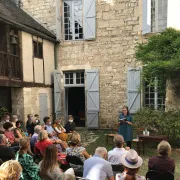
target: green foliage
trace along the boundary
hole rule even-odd
[[[5,113],[8,113],[8,110],[6,108],[2,107],[0,109],[0,118],[2,118]]]
[[[144,68],[144,75],[150,77],[154,77],[156,76],[166,78],[172,77],[176,75],[176,72],[180,70],[180,31],[170,28],[168,28],[163,32],[159,34],[154,35],[150,37],[147,43],[139,44],[137,45],[136,54],[136,58],[137,60],[142,62],[142,63],[147,66]]]
[[[180,112],[166,112],[159,110],[154,110],[146,108],[139,110],[135,116],[134,117],[134,123],[135,127],[141,127],[150,130],[150,132],[161,135],[166,135],[168,136],[171,143],[177,143],[177,140],[180,139]]]

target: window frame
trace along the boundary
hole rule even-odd
[[[152,1],[156,1],[154,2],[155,4],[154,10],[155,12],[155,17],[153,18],[155,18],[154,22],[155,26],[153,31],[152,24],[152,10],[151,13],[151,31],[152,33],[159,32],[160,32],[166,29],[167,27],[167,20],[168,20],[166,17],[166,27],[160,31],[159,28],[159,0],[151,0],[151,11],[152,9]],[[163,11],[164,0],[161,0],[162,5],[161,9],[162,8]],[[162,19],[163,21],[163,26],[165,22],[164,23],[164,19]],[[168,1],[167,3],[167,10],[168,8]]]
[[[63,73],[64,87],[85,87],[85,73],[86,72],[82,71],[67,71]],[[84,74],[84,83],[77,84],[76,82],[77,78],[76,77],[76,73],[82,73],[83,72]],[[66,79],[65,75],[69,73],[72,73],[73,75],[73,84],[66,84]]]
[[[33,56],[34,58],[43,59],[44,58],[43,47],[43,42],[41,42],[37,40],[32,39],[34,40],[32,40],[33,48]],[[37,52],[36,53],[38,54],[35,54],[34,42],[35,44],[36,42],[37,48]],[[42,56],[40,56],[40,51],[39,47],[41,44],[42,48]]]
[[[83,12],[83,8],[84,10],[83,5],[83,0],[81,0],[82,2],[82,34],[83,38],[81,39],[75,39],[75,27],[73,22],[73,24],[72,39],[68,39],[66,40],[65,37],[66,36],[65,31],[65,22],[64,17],[65,19],[64,14],[65,13],[64,10],[64,2],[67,1],[72,2],[74,4],[74,1],[72,0],[65,0],[61,1],[63,2],[62,10],[63,8],[62,13],[63,11],[63,22],[62,20],[63,24],[63,39],[64,41],[80,41],[85,40],[84,35],[84,28],[83,19],[84,21]],[[72,10],[72,14],[74,14],[74,8]],[[72,6],[74,7],[74,5]]]
[[[144,102],[143,103],[145,107],[152,108],[156,110],[161,109],[165,110],[165,99],[165,95],[164,97],[160,97],[158,89],[158,79],[159,78],[155,77],[153,86],[148,85],[148,82],[146,86],[146,82],[144,82],[144,100],[143,100]],[[160,103],[157,101],[160,99],[162,99],[162,102],[164,102],[164,103]],[[154,101],[152,105],[150,101],[152,100]],[[146,100],[148,99],[148,102],[150,103],[146,103]],[[146,99],[146,94],[148,94],[148,98],[147,97]],[[146,90],[148,87],[148,93]],[[153,97],[151,97],[151,94],[153,94]],[[152,87],[153,91],[151,91],[151,89]]]

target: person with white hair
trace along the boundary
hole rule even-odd
[[[95,151],[95,155],[92,157],[88,159],[84,162],[84,166],[83,177],[88,179],[91,180],[106,180],[106,179],[110,180],[114,180],[114,177],[111,165],[107,160],[106,162],[107,156],[107,152],[106,148],[102,147],[98,147]]]
[[[30,142],[32,149],[34,148],[35,144],[38,140],[38,136],[39,134],[42,130],[42,126],[40,125],[36,125],[34,128],[34,133],[31,138]]]

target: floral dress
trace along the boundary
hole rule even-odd
[[[19,152],[17,152],[16,156],[16,160],[20,163],[23,169],[20,180],[41,180],[41,179],[39,175],[39,170],[40,172],[39,166],[35,164],[31,155],[27,154],[19,155]]]
[[[83,147],[76,147],[72,148],[70,147],[66,149],[66,151],[67,155],[74,156],[76,156],[81,159],[82,163],[83,162],[86,160],[84,156],[83,157],[82,152],[86,149]],[[75,165],[70,163],[70,165],[74,170],[79,171],[83,171],[83,166],[81,165]]]

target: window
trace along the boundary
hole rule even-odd
[[[76,72],[67,72],[64,74],[65,86],[71,85],[69,86],[74,85],[72,86],[76,85],[78,86],[79,85],[84,85],[84,72],[80,71]]]
[[[34,57],[42,59],[43,57],[43,47],[42,43],[37,41],[33,41]]]
[[[82,0],[65,0],[64,3],[64,30],[65,40],[74,40],[83,39],[83,18],[82,11],[83,13],[82,6]]]
[[[167,14],[168,4],[168,0],[142,0],[142,34],[144,34],[152,32],[160,32],[166,29],[167,27]]]
[[[145,82],[144,95],[144,105],[147,107],[154,109],[165,109],[165,91],[166,87],[165,86],[165,81],[163,84],[161,81],[161,84],[159,80],[159,83],[156,77],[155,80],[153,84],[151,85],[147,82]]]

